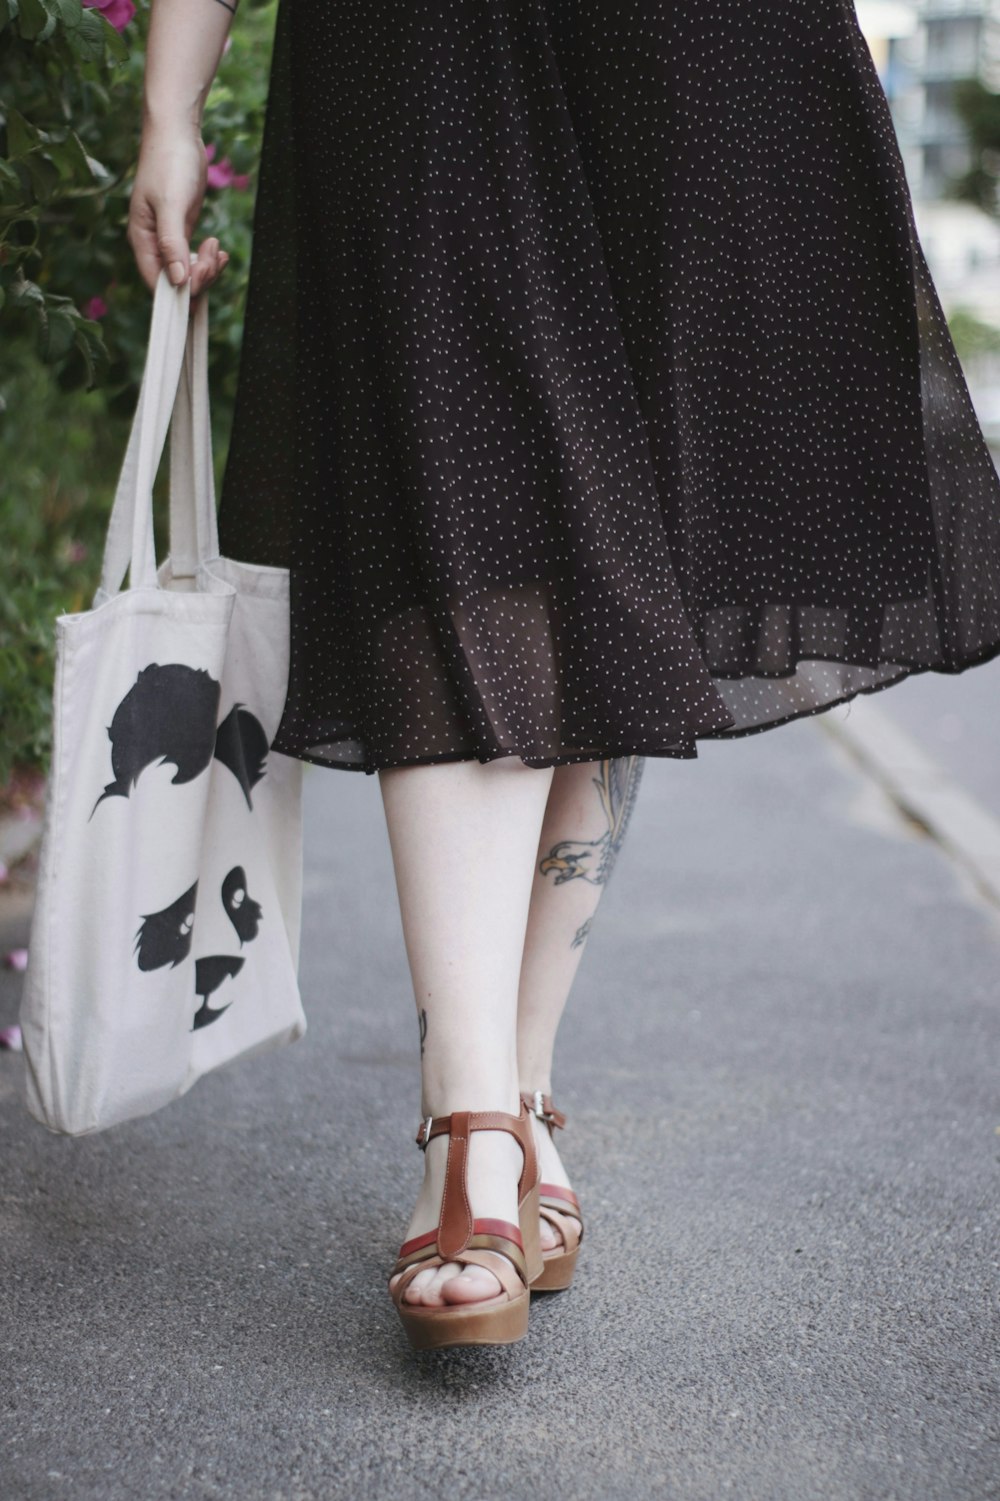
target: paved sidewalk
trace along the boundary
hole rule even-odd
[[[997,1423],[1000,1110],[996,1091],[1000,920],[932,841],[904,824],[814,720],[728,744],[704,744],[697,762],[648,761],[629,835],[595,923],[562,1037],[558,1094],[571,1119],[564,1146],[589,1223],[575,1288],[534,1306],[529,1339],[508,1351],[411,1355],[382,1285],[417,1182],[417,1039],[376,779],[313,768],[307,773],[308,886],[302,981],[311,1031],[291,1049],[226,1070],[156,1117],[83,1141],[55,1139],[27,1117],[19,1100],[21,1059],[0,1053],[0,1108],[4,1147],[0,1364],[6,1404],[0,1454],[3,1501],[159,1501],[164,1498],[312,1501],[447,1497],[449,1501],[645,1501],[983,1501],[1000,1495]],[[13,1018],[15,976],[1,975],[0,1025]]]
[[[914,676],[884,693],[871,696],[871,701],[890,714],[894,721],[989,811],[995,819],[1000,820],[1000,658],[955,675],[930,672]]]

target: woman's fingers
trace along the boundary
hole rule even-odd
[[[141,276],[148,289],[153,293],[162,266],[174,264],[181,264],[183,274],[178,282],[171,278],[175,285],[181,285],[185,277],[190,273],[192,298],[221,275],[230,259],[229,253],[222,250],[217,237],[208,237],[195,253],[189,253],[187,239],[176,231],[165,229],[158,233],[155,213],[150,209],[147,213],[142,205],[134,205],[127,235]]]
[[[206,284],[214,279],[213,268],[217,263],[218,253],[218,240],[206,239],[191,260],[191,296],[193,300]]]
[[[229,254],[222,250],[216,236],[206,238],[191,261],[191,295],[193,299],[206,287],[216,281],[221,274],[229,260]]]

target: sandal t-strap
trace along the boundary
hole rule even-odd
[[[543,1272],[531,1284],[531,1292],[564,1290],[569,1287],[573,1279],[584,1226],[579,1200],[572,1190],[564,1186],[542,1182],[539,1186],[539,1212],[562,1237],[562,1245],[543,1251]],[[521,1094],[522,1105],[547,1125],[551,1136],[554,1129],[564,1129],[566,1116],[554,1106],[551,1096],[537,1092]]]
[[[538,1162],[526,1107],[517,1116],[501,1112],[459,1112],[422,1121],[416,1140],[422,1150],[436,1135],[449,1135],[448,1155],[438,1228],[403,1243],[389,1279],[403,1273],[390,1292],[411,1344],[415,1349],[434,1349],[460,1345],[503,1344],[519,1341],[527,1332],[531,1282],[544,1273],[539,1237],[540,1191]],[[469,1139],[475,1130],[504,1130],[515,1136],[522,1148],[523,1162],[518,1185],[519,1224],[488,1218],[473,1218],[469,1200],[467,1176]],[[435,1308],[405,1302],[405,1292],[418,1272],[451,1262],[484,1267],[500,1280],[502,1291],[487,1300]]]

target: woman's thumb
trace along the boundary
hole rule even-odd
[[[189,270],[189,255],[187,238],[179,226],[167,225],[158,234],[158,247],[162,264],[167,267],[169,279],[175,285],[180,285],[184,280]]]

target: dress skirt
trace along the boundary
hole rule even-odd
[[[696,757],[698,740],[740,738],[888,686],[917,671],[957,672],[1000,653],[1000,487],[920,245],[889,107],[850,0],[279,0],[253,226],[252,256],[233,423],[221,490],[220,533],[225,555],[291,569],[291,667],[276,750],[325,765],[372,772],[389,766],[514,755],[537,767],[628,755]]]

